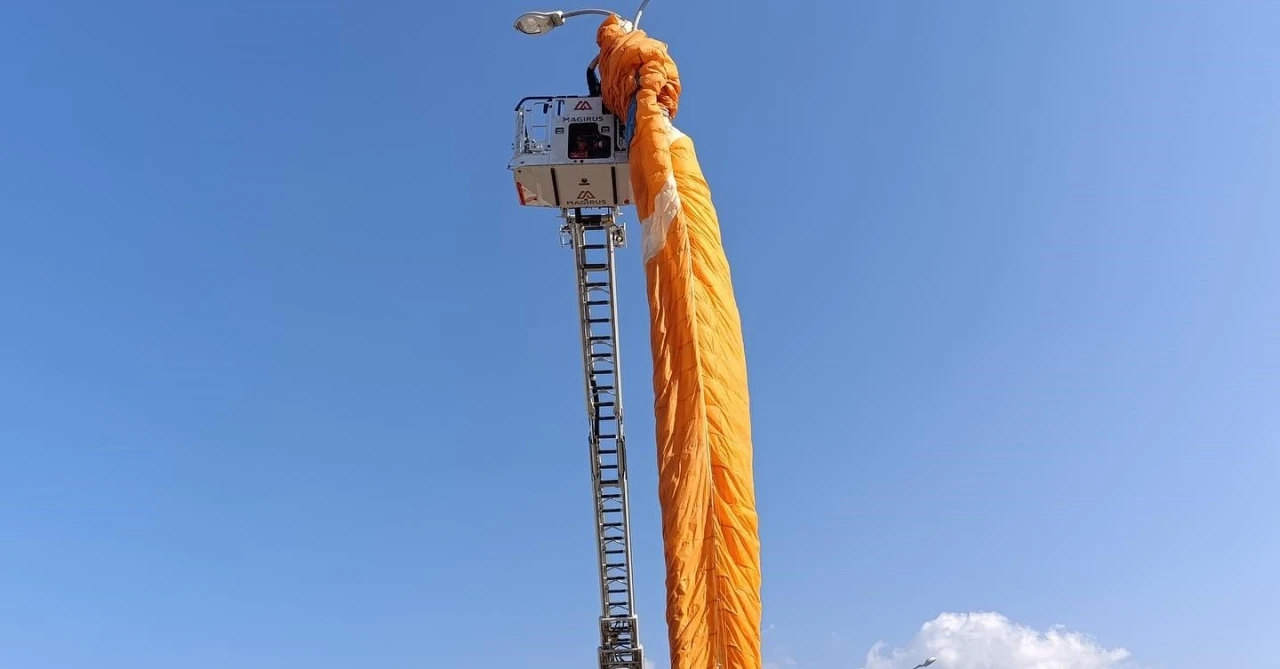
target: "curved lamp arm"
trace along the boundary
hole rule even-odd
[[[606,10],[596,9],[583,9],[566,12],[561,11],[547,12],[527,12],[516,19],[514,26],[520,32],[530,35],[543,35],[564,24],[566,19],[581,15],[592,14],[611,16],[615,13]]]
[[[639,8],[638,9],[633,22],[633,27],[638,29],[640,22],[641,18],[650,0],[642,0]]]

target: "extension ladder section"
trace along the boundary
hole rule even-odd
[[[613,213],[587,215],[578,210],[565,210],[565,222],[561,230],[562,240],[575,254],[585,382],[590,429],[589,440],[595,511],[601,601],[599,669],[643,669],[643,652],[639,639],[633,598],[625,444],[620,377],[614,259],[614,250],[625,245],[625,229]]]

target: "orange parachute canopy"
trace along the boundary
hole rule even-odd
[[[762,665],[759,537],[752,468],[752,449],[745,353],[739,315],[715,210],[690,138],[673,126],[682,84],[665,46],[613,15],[604,21],[597,32],[601,86],[606,107],[626,119],[630,145],[630,175],[642,231],[642,246],[650,314],[659,486],[667,580],[667,617],[672,669],[760,669]]]

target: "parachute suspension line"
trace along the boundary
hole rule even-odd
[[[587,412],[590,428],[588,437],[594,500],[601,603],[599,669],[643,669],[643,651],[638,636],[638,623],[633,604],[632,568],[625,444],[619,362],[614,250],[625,245],[625,228],[612,210],[604,214],[587,215],[576,209],[564,211],[565,221],[561,229],[562,244],[571,247],[575,256]]]

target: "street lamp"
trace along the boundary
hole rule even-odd
[[[597,9],[586,9],[567,12],[560,11],[548,12],[528,12],[520,16],[515,23],[515,28],[522,33],[530,35],[542,35],[557,27],[564,25],[565,20],[578,15],[593,14],[612,16],[613,12]]]
[[[516,19],[514,26],[519,32],[529,35],[543,35],[555,28],[564,25],[566,19],[581,15],[594,15],[613,16],[614,12],[598,9],[584,9],[566,12],[562,11],[544,12],[527,12]],[[639,21],[650,0],[643,0],[632,23],[633,27],[638,27]]]
[[[911,669],[922,669],[931,665],[937,661],[937,657],[930,657],[920,664],[919,664]]]

